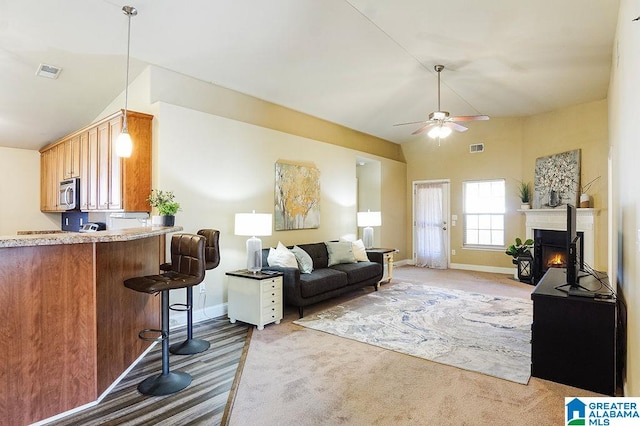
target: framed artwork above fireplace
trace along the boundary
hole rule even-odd
[[[580,156],[581,152],[579,149],[543,157],[536,158],[535,171],[534,186],[533,209],[546,209],[557,208],[567,204],[578,205],[579,198],[580,178]]]

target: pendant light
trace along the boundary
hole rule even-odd
[[[137,15],[137,10],[132,6],[123,6],[122,10],[124,14],[128,16],[127,52],[126,71],[125,98],[125,104],[122,130],[116,141],[116,156],[127,158],[131,156],[132,150],[132,141],[128,131],[127,115],[128,101],[129,72],[130,52],[130,41],[131,17]]]

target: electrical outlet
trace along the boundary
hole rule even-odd
[[[204,284],[201,284],[199,287],[199,293],[201,294],[206,293],[206,288]]]
[[[451,250],[451,254],[455,256],[456,255],[456,251],[457,250],[453,249]]]

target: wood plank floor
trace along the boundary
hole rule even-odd
[[[245,323],[230,324],[226,316],[194,324],[193,337],[208,340],[211,344],[210,349],[200,354],[183,356],[170,354],[170,371],[183,371],[192,375],[193,381],[185,390],[172,395],[157,397],[142,396],[137,390],[137,384],[149,376],[161,373],[161,345],[157,344],[98,405],[51,423],[50,425],[213,425],[226,424],[228,406],[232,405],[234,380],[245,355],[252,329]],[[185,338],[186,330],[182,328],[171,332],[170,343],[179,342]]]

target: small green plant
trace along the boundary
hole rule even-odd
[[[530,191],[530,183],[521,181],[519,182],[518,191],[521,200],[523,204],[529,203],[530,199],[531,192]]]
[[[504,253],[513,257],[512,262],[517,265],[517,258],[526,253],[530,254],[530,250],[533,246],[534,242],[531,238],[523,242],[521,238],[515,238],[515,244],[510,245]]]
[[[176,214],[180,209],[180,205],[178,202],[174,201],[175,197],[172,191],[167,191],[157,190],[153,189],[151,193],[147,199],[150,204],[150,206],[156,208],[158,212],[161,216],[172,216]]]

